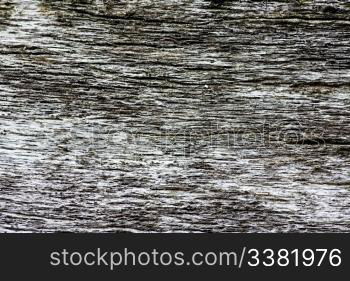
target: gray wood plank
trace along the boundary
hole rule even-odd
[[[203,0],[71,1],[9,0],[0,3],[0,232],[24,231],[37,232],[65,231],[98,232],[134,231],[265,232],[284,231],[333,232],[350,230],[350,22],[349,1],[226,1],[219,5]]]

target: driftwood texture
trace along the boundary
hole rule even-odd
[[[320,231],[334,232],[350,230],[350,8],[346,1],[228,1],[216,5],[206,0],[73,1],[0,0],[0,232],[28,231],[33,232],[71,231],[92,232],[142,231],[259,232]]]

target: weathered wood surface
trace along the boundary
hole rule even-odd
[[[261,231],[350,231],[350,7],[347,1],[228,1],[219,6],[205,0],[161,1],[67,1],[5,0],[0,4],[0,231],[204,231],[252,232]]]

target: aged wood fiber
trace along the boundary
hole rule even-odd
[[[350,6],[348,1],[225,1],[218,5],[205,0],[73,1],[0,0],[0,232],[28,231],[33,232],[70,231],[93,232],[140,231],[259,232],[286,231],[329,232],[350,231]]]

